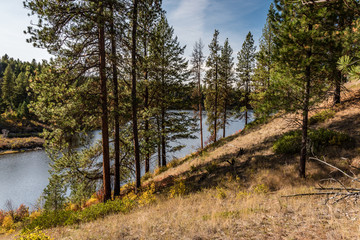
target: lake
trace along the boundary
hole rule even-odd
[[[23,153],[4,155],[0,155],[0,209],[6,210],[6,201],[9,200],[15,209],[22,203],[33,209],[44,188],[48,185],[49,169],[50,160],[44,150],[39,151],[31,151]],[[200,139],[181,139],[177,141],[187,146],[178,152],[168,154],[168,160],[175,158],[181,158],[199,149],[200,145]],[[229,123],[226,128],[226,137],[244,128],[244,120],[229,118]],[[209,138],[210,134],[207,129],[206,123],[206,116],[204,113],[203,120],[203,125],[204,143]],[[157,163],[156,156],[152,156],[151,168],[154,169]],[[96,131],[94,135],[94,139],[100,139],[100,131]],[[192,111],[188,111],[189,115],[193,115]],[[220,134],[222,137],[222,130],[220,130]],[[176,143],[170,143],[171,146]]]

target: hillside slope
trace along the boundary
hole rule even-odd
[[[260,125],[228,138],[219,147],[211,148],[179,165],[153,177],[145,184],[157,183],[156,201],[150,205],[141,206],[127,214],[112,215],[96,221],[68,227],[62,227],[46,230],[47,234],[57,239],[360,239],[359,219],[360,209],[353,201],[341,201],[335,204],[325,203],[326,196],[282,197],[286,195],[313,192],[321,180],[328,178],[332,169],[313,161],[307,162],[307,180],[300,179],[297,175],[298,155],[276,155],[272,149],[273,143],[284,133],[297,128],[293,120],[295,116],[288,115],[275,118],[266,124]],[[360,100],[359,81],[346,86],[352,91],[346,93],[342,104],[333,108],[336,113],[334,117],[322,123],[316,124],[312,128],[327,128],[346,133],[356,139],[356,148],[346,149],[335,147],[328,148],[320,155],[341,169],[347,170],[360,166],[359,144],[360,140]],[[333,175],[349,186],[356,187],[356,184],[337,174]],[[323,186],[340,186],[336,183],[324,182]],[[317,111],[328,108],[330,104],[324,103]]]

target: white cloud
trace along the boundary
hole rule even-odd
[[[209,0],[181,0],[179,4],[175,8],[168,10],[168,18],[170,25],[174,26],[175,33],[178,37],[179,40],[182,45],[187,45],[186,57],[190,55],[192,48],[194,44],[198,39],[203,37],[205,29],[206,11],[207,6],[208,8]]]
[[[256,43],[261,34],[261,30],[266,18],[267,9],[270,4],[271,0],[184,0],[164,0],[164,6],[167,11],[167,15],[170,25],[172,25],[179,40],[182,45],[187,45],[185,53],[185,57],[189,58],[193,49],[194,44],[200,37],[205,45],[204,52],[208,56],[208,45],[213,37],[214,29],[218,29],[220,33],[219,38],[220,44],[223,44],[226,38],[229,38],[230,44],[234,51],[234,56],[236,60],[236,53],[241,49],[243,41],[250,30],[253,34]]]

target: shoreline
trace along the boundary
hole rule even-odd
[[[36,137],[32,136],[34,137],[18,138],[0,138],[0,155],[3,155],[12,154],[30,151],[43,150],[44,148],[44,139],[42,138]]]
[[[0,156],[14,154],[29,152],[33,151],[37,151],[44,150],[44,147],[37,147],[33,148],[27,148],[17,149],[1,150],[0,152]]]

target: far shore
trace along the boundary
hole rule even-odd
[[[31,151],[43,149],[44,143],[44,139],[37,137],[16,138],[2,138],[1,136],[0,141],[0,155],[11,154],[28,151]]]

